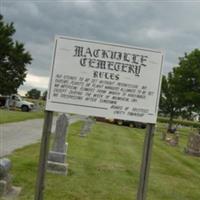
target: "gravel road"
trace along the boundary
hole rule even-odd
[[[24,146],[38,142],[41,138],[42,132],[43,123],[43,119],[35,119],[33,120],[28,120],[20,122],[3,124],[0,125],[0,158],[5,156],[11,153],[15,150]],[[70,117],[70,123],[73,123],[79,120],[83,120],[85,116],[74,115]],[[53,120],[52,132],[53,131],[55,130],[56,116]]]

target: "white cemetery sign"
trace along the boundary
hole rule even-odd
[[[59,36],[55,40],[55,45],[53,61],[49,85],[49,89],[47,101],[46,110],[53,111],[73,113],[119,119],[135,121],[147,123],[155,123],[157,118],[158,107],[160,91],[162,65],[163,61],[163,51],[106,43]]]

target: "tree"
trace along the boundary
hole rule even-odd
[[[193,111],[199,113],[200,116],[200,51],[199,49],[195,49],[190,53],[189,54],[185,53],[184,57],[179,58],[179,67],[176,68],[175,73],[175,77],[177,92],[179,96],[180,100],[180,102],[187,112],[190,113]]]
[[[26,95],[28,98],[37,99],[41,98],[40,97],[41,91],[38,90],[34,88],[34,89],[29,90]]]
[[[3,17],[4,16],[0,15],[0,94],[7,95],[9,95],[13,93],[17,93],[17,90],[20,85],[25,81],[26,74],[27,68],[26,70],[26,65],[31,63],[32,58],[29,52],[25,51],[24,44],[21,43],[12,39],[13,34],[14,35],[15,31],[14,24],[12,23],[8,24],[3,21]]]
[[[47,90],[45,90],[42,95],[42,99],[45,100],[46,100],[47,96]]]
[[[179,101],[179,97],[177,94],[176,86],[175,81],[175,77],[174,73],[175,69],[174,67],[173,72],[168,72],[168,76],[163,76],[162,79],[162,84],[161,91],[159,108],[159,112],[165,115],[169,116],[169,124],[168,129],[169,131],[172,130],[173,123],[173,119],[178,116],[179,116],[181,110],[181,106]]]

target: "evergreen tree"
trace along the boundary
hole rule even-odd
[[[175,81],[175,77],[174,72],[176,68],[174,68],[173,72],[169,72],[167,76],[163,76],[162,81],[161,93],[160,100],[159,108],[159,112],[169,117],[169,123],[168,130],[171,131],[172,129],[173,123],[173,119],[179,115],[181,111],[181,106],[180,102],[179,97],[177,94],[177,91]]]

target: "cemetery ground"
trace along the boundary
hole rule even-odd
[[[31,119],[43,118],[44,116],[44,112],[42,111],[31,111],[29,112],[15,111],[3,109],[0,109],[0,124],[14,122],[22,121],[26,120]]]
[[[68,149],[67,162],[69,166],[68,176],[57,175],[47,172],[44,195],[44,199],[49,200],[103,200],[135,200],[137,191],[143,144],[145,130],[119,126],[105,123],[97,122],[93,127],[91,132],[85,137],[80,137],[80,131],[82,126],[82,122],[78,122],[71,125],[68,134]],[[200,158],[190,156],[184,153],[183,149],[186,147],[188,135],[191,132],[189,127],[180,129],[180,138],[179,145],[175,147],[170,146],[161,140],[161,133],[165,130],[166,124],[160,122],[157,126],[155,134],[149,181],[148,193],[147,200],[198,200],[200,195],[199,185],[200,173]],[[39,144],[34,144],[16,151],[9,157],[13,163],[13,167],[11,172],[13,176],[13,185],[22,187],[22,191],[19,197],[20,200],[30,200],[34,199],[35,183],[38,164],[39,148]]]

